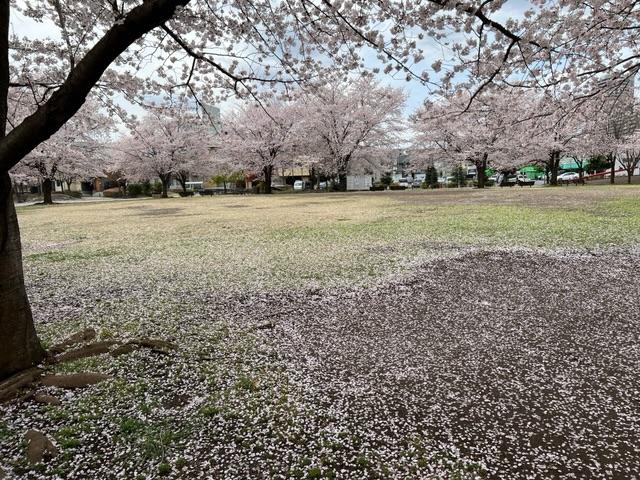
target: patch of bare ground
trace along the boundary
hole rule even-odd
[[[640,317],[637,301],[637,286],[640,282],[640,255],[617,252],[548,254],[504,250],[471,252],[458,258],[428,263],[400,281],[371,288],[321,292],[293,305],[264,336],[274,336],[307,405],[312,405],[325,421],[313,425],[320,430],[347,431],[381,461],[393,466],[398,450],[408,438],[425,459],[421,475],[443,475],[443,453],[468,465],[474,465],[488,478],[633,478],[640,469],[640,380],[637,373],[640,369]]]

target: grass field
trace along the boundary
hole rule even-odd
[[[81,391],[48,390],[62,399],[62,406],[47,407],[31,402],[9,405],[0,415],[0,473],[35,478],[204,478],[501,478],[526,478],[573,474],[581,478],[625,478],[639,466],[636,408],[639,320],[631,286],[640,276],[640,186],[622,186],[320,194],[134,200],[18,208],[27,282],[39,333],[48,346],[83,327],[95,327],[101,339],[152,336],[174,341],[180,348],[170,356],[142,350],[117,358],[105,355],[54,366],[54,371],[98,371],[115,379]],[[35,469],[25,463],[20,441],[26,428],[37,428],[56,440],[62,454]],[[604,434],[616,437],[604,447],[597,445]],[[598,378],[598,386],[588,385],[590,374]]]

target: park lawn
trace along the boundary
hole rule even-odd
[[[135,275],[152,280],[169,276],[195,277],[208,288],[286,288],[315,282],[322,285],[358,282],[400,271],[407,263],[443,255],[448,247],[513,247],[555,249],[607,247],[639,243],[640,237],[640,188],[619,186],[613,189],[607,187],[510,190],[423,192],[396,192],[392,194],[361,194],[245,196],[133,201],[19,208],[26,267],[44,275],[49,271],[72,276],[129,275],[132,268]]]
[[[293,370],[284,343],[296,338],[269,334],[271,326],[260,326],[299,310],[303,318],[306,306],[335,294],[341,299],[345,291],[395,285],[423,264],[449,258],[454,262],[481,250],[531,257],[583,252],[636,251],[640,241],[640,186],[424,191],[154,199],[23,207],[18,209],[23,242],[26,279],[39,334],[47,346],[84,327],[95,327],[101,339],[124,339],[142,336],[166,338],[179,344],[179,352],[166,356],[143,350],[114,359],[106,355],[55,366],[54,371],[100,371],[116,378],[81,392],[55,393],[65,398],[61,407],[45,407],[32,403],[14,405],[0,416],[0,459],[17,474],[29,476],[101,477],[115,470],[126,478],[168,475],[197,478],[204,470],[223,478],[383,478],[415,475],[434,465],[453,478],[482,478],[489,468],[476,459],[423,444],[414,431],[385,445],[362,447],[363,439],[327,427],[332,423],[317,412],[319,404],[307,401],[303,379]],[[24,463],[18,441],[25,427],[44,430],[62,446],[62,455],[35,470]]]

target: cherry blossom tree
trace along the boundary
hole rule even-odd
[[[268,104],[260,104],[250,103],[228,114],[223,120],[223,128],[219,148],[216,153],[219,162],[229,165],[233,165],[234,169],[239,169],[260,174],[264,180],[265,193],[271,193],[272,174],[275,168],[281,168],[294,165],[298,151],[298,146],[303,140],[300,136],[300,124],[299,106],[292,103],[274,102]]]
[[[633,98],[627,98],[621,105],[619,96],[610,97],[603,94],[596,100],[584,102],[577,106],[571,95],[560,89],[547,88],[538,94],[530,94],[526,96],[530,111],[520,125],[521,129],[519,136],[526,145],[522,148],[532,159],[545,166],[551,184],[556,185],[561,156],[569,156],[576,159],[580,170],[584,169],[584,160],[589,157],[598,156],[605,156],[611,164],[611,184],[615,181],[616,150],[635,129],[635,116],[633,112]]]
[[[331,172],[338,177],[341,190],[346,190],[346,179],[351,163],[380,155],[382,151],[388,152],[399,144],[398,132],[402,129],[402,110],[405,100],[405,95],[401,90],[381,85],[369,77],[365,77],[346,83],[328,83],[318,87],[304,99],[304,122],[306,134],[306,147],[321,160],[322,170]]]
[[[52,204],[52,191],[56,180],[62,180],[69,184],[76,179],[91,177],[97,175],[99,154],[104,148],[110,134],[113,130],[113,122],[108,116],[101,112],[95,103],[90,102],[49,139],[41,144],[29,154],[13,169],[12,173],[23,172],[39,180],[42,184],[45,204]]]
[[[149,111],[142,121],[132,127],[131,135],[119,142],[118,147],[129,160],[125,169],[129,177],[145,180],[159,178],[162,184],[162,197],[167,199],[169,186],[172,178],[176,178],[186,193],[186,183],[192,175],[204,175],[211,170],[210,149],[213,145],[213,127],[207,124],[194,112],[183,104],[178,106],[163,107]]]
[[[615,139],[608,127],[609,121],[608,116],[604,114],[592,104],[588,104],[587,106],[572,114],[572,120],[575,125],[575,130],[577,134],[569,144],[566,156],[572,159],[576,164],[581,181],[590,159],[596,157],[616,156],[613,153],[617,148]]]
[[[634,173],[636,169],[640,164],[640,131],[636,131],[626,136],[617,145],[617,150],[618,158],[627,175],[627,183],[631,184]]]
[[[571,110],[570,103],[563,101],[562,95],[555,96],[549,91],[525,94],[523,104],[522,121],[518,122],[513,131],[514,136],[519,144],[521,163],[541,165],[545,170],[550,185],[556,185],[562,156],[581,151],[578,146],[588,133],[588,129],[581,121],[581,116]]]
[[[487,91],[478,96],[471,106],[467,108],[471,93],[464,89],[459,89],[446,96],[435,101],[428,101],[412,115],[411,122],[415,135],[415,144],[414,151],[427,158],[443,158],[454,167],[467,162],[476,166],[479,189],[485,187],[485,172],[488,167],[504,170],[515,167],[520,159],[521,145],[517,123],[525,105],[519,93],[510,89]]]

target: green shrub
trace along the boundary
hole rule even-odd
[[[393,184],[389,185],[389,190],[404,190],[408,187],[404,186],[402,186],[398,184]]]
[[[389,173],[385,173],[384,176],[381,177],[380,182],[382,185],[386,186],[390,186],[393,182],[391,175]]]
[[[127,187],[127,192],[128,196],[132,197],[136,197],[142,195],[144,190],[143,185],[138,183],[133,183],[135,184],[129,184]]]
[[[151,193],[154,194],[161,194],[162,192],[162,184],[160,181],[156,181],[152,184],[151,189]]]
[[[151,196],[152,194],[152,187],[150,182],[148,181],[144,181],[146,182],[142,182],[142,195],[147,196]]]

